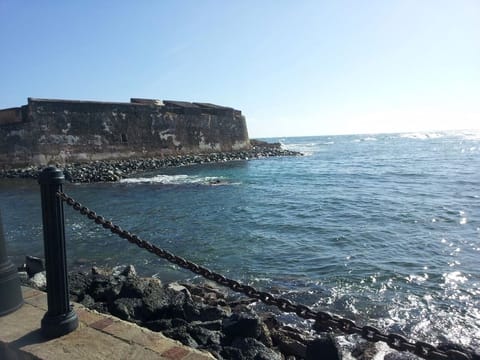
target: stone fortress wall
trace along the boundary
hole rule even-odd
[[[207,103],[196,103],[133,98],[129,103],[60,100],[28,98],[28,104],[21,107],[0,110],[0,167],[7,168],[35,165],[60,164],[101,160],[154,157],[183,154],[198,153],[225,152],[251,149],[245,118],[239,110]]]

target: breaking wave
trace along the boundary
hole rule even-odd
[[[176,175],[163,175],[163,174],[150,177],[127,178],[120,180],[120,183],[129,184],[153,184],[176,185],[196,184],[201,185],[225,185],[230,183],[223,177],[202,176],[182,175],[184,174]]]
[[[430,133],[426,132],[419,132],[415,133],[410,133],[400,134],[400,137],[403,138],[418,139],[423,140],[430,139],[441,138],[445,136],[445,134],[433,132]]]

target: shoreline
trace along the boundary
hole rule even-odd
[[[139,173],[148,172],[170,167],[179,167],[198,164],[230,162],[228,161],[259,159],[263,158],[287,156],[304,156],[299,152],[283,149],[279,143],[269,143],[251,139],[252,149],[243,151],[219,152],[190,154],[143,158],[111,160],[100,160],[88,162],[80,162],[65,164],[55,164],[59,168],[63,168],[66,181],[72,183],[116,182],[123,179]],[[24,168],[4,169],[0,170],[0,179],[5,178],[15,179],[16,178],[25,178],[36,179],[40,171],[47,166],[29,166]]]
[[[381,357],[387,360],[407,360],[418,359],[413,353],[396,351],[383,343],[379,345],[374,341],[367,341],[360,336],[337,330],[314,320],[308,324],[310,329],[295,326],[282,319],[273,307],[269,309],[258,309],[255,305],[258,301],[217,285],[211,281],[205,280],[197,284],[190,282],[176,282],[164,283],[161,279],[139,276],[132,264],[113,268],[93,267],[88,271],[69,271],[68,275],[70,300],[81,304],[89,309],[125,320],[164,335],[192,348],[210,352],[216,359],[223,360],[233,359],[242,360],[260,359],[283,360],[314,360],[319,359],[340,360],[346,358],[364,360],[374,360]],[[21,277],[23,285],[45,291],[46,279],[41,260],[37,258],[30,262],[36,269],[23,268]],[[439,344],[438,348],[443,351],[458,350],[477,360],[475,349],[445,342]]]
[[[271,310],[257,311],[253,307],[257,301],[231,291],[207,280],[197,284],[189,282],[178,282],[164,283],[161,279],[139,276],[133,265],[110,268],[93,267],[88,271],[68,271],[69,299],[81,304],[89,309],[119,318],[164,335],[194,349],[207,351],[219,360],[235,359],[242,360],[260,359],[283,360],[315,360],[321,353],[324,359],[341,360],[341,347],[330,332],[323,329],[315,333],[309,333],[283,322]],[[46,292],[46,279],[43,259],[27,256],[25,265],[21,269],[22,284]]]

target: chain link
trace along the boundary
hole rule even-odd
[[[275,306],[283,312],[294,313],[304,319],[317,321],[323,326],[328,326],[347,334],[357,334],[367,341],[374,342],[383,341],[393,349],[400,351],[408,351],[422,358],[430,360],[470,360],[471,356],[457,350],[443,351],[432,345],[421,341],[411,342],[401,335],[393,333],[387,334],[383,333],[377,328],[367,325],[360,328],[351,320],[322,311],[316,311],[304,305],[295,303],[287,299],[275,296],[269,293],[259,291],[252,287],[227,278],[220,274],[173,254],[146,241],[114,224],[78,202],[63,192],[58,192],[56,196],[77,211],[86,216],[97,224],[126,240],[170,262],[212,281],[229,288],[235,292],[242,293],[251,298],[256,299],[268,305]]]

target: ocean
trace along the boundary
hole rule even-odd
[[[65,184],[64,191],[83,204],[154,244],[229,277],[307,305],[352,319],[360,325],[370,325],[435,344],[447,341],[479,348],[480,339],[480,131],[304,137],[289,137],[264,140],[281,142],[285,148],[305,153],[300,157],[282,157],[168,168],[153,173],[141,174],[117,183]],[[160,277],[163,281],[199,280],[196,276],[142,250],[113,235],[66,206],[66,236],[69,267],[88,270],[91,265],[110,266],[133,263],[141,275]],[[33,180],[0,180],[0,205],[9,255],[16,264],[22,264],[25,255],[42,256],[43,247],[39,187]],[[297,322],[291,314],[285,321]]]

